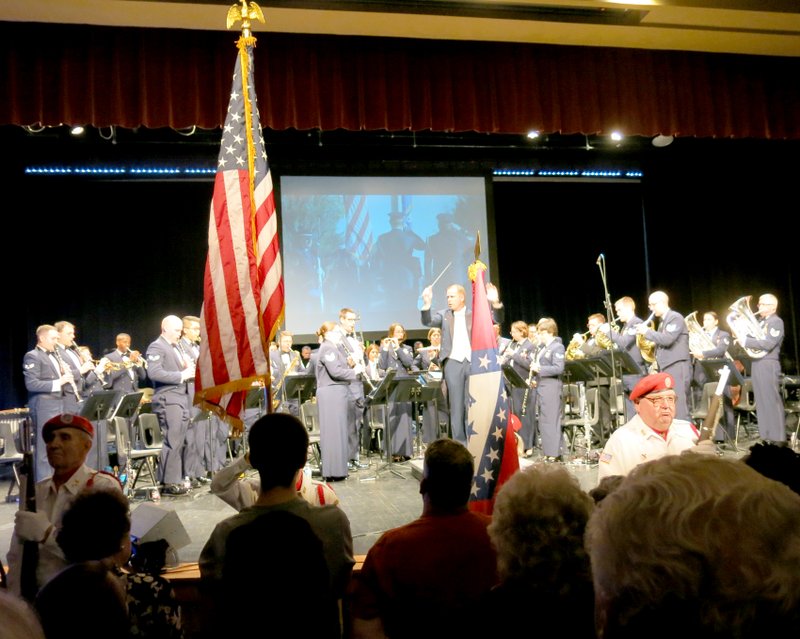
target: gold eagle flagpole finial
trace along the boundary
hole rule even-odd
[[[238,21],[242,21],[242,35],[246,38],[251,37],[251,20],[257,20],[263,23],[265,22],[262,10],[256,2],[248,2],[244,0],[230,7],[227,14],[227,28],[230,29]]]

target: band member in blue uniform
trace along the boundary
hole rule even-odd
[[[539,404],[539,419],[538,424],[541,432],[544,460],[552,462],[561,461],[562,447],[561,416],[561,397],[562,385],[561,376],[565,367],[565,348],[560,337],[557,336],[558,330],[556,322],[551,318],[541,318],[538,323],[537,328],[539,336],[540,349],[533,364]]]
[[[161,335],[148,346],[147,354],[148,375],[153,383],[154,391],[152,399],[153,413],[157,415],[164,439],[158,468],[159,480],[164,486],[162,493],[177,495],[184,494],[187,490],[183,484],[184,477],[188,477],[186,466],[191,466],[192,459],[183,457],[186,444],[186,435],[190,418],[191,399],[189,382],[194,379],[195,370],[178,349],[178,343],[181,337],[183,323],[179,317],[172,315],[164,318],[161,325]]]
[[[735,324],[730,325],[736,336],[737,342],[746,349],[755,349],[766,352],[760,357],[751,359],[751,376],[756,406],[756,413],[760,437],[764,440],[785,446],[786,442],[784,403],[780,390],[780,350],[785,334],[783,321],[777,314],[778,299],[772,294],[761,294],[758,304],[760,336],[747,335],[737,329]]]
[[[103,374],[105,379],[107,388],[120,391],[125,394],[136,392],[146,383],[147,377],[145,359],[139,351],[131,350],[131,336],[126,333],[120,333],[115,337],[116,348],[101,359],[99,365],[100,370],[106,370]],[[105,366],[105,362],[112,362],[111,368]]]
[[[701,400],[702,398],[702,390],[705,384],[717,380],[709,379],[702,365],[703,360],[725,358],[731,343],[731,335],[718,327],[719,322],[717,313],[713,311],[706,311],[703,315],[703,331],[708,338],[710,347],[700,351],[691,351],[695,359],[693,374],[693,381],[699,387]],[[723,392],[724,420],[718,427],[714,435],[715,441],[722,442],[726,437],[732,442],[735,438],[734,412],[731,397],[730,385],[726,385]],[[700,402],[695,402],[696,407]]]
[[[368,428],[364,424],[363,418],[365,406],[364,383],[362,379],[365,375],[360,375],[349,385],[348,413],[349,427],[348,431],[349,453],[349,466],[352,471],[368,466],[360,462],[360,450],[362,442],[368,441],[369,437]],[[348,364],[352,367],[358,365],[361,369],[365,368],[364,343],[356,333],[355,326],[358,317],[355,311],[349,308],[341,308],[339,315],[339,330],[342,336],[339,345],[346,352]]]
[[[298,372],[301,358],[300,353],[292,348],[293,342],[293,334],[288,331],[281,331],[278,340],[278,349],[269,353],[272,383],[273,400],[278,402],[275,412],[286,412],[298,417],[300,416],[300,409],[297,397],[287,397],[285,393],[286,376]]]
[[[444,393],[446,387],[442,383],[437,391],[435,401],[431,400],[425,404],[423,411],[422,440],[424,444],[428,444],[440,437],[440,424],[448,424],[447,400]],[[440,382],[442,381],[441,362],[439,357],[441,346],[441,328],[431,328],[426,335],[430,345],[419,350],[415,359],[415,364],[420,371],[426,372]]]
[[[343,335],[334,322],[324,322],[316,333],[322,340],[317,353],[315,368],[317,387],[316,395],[319,413],[320,443],[322,462],[322,474],[326,481],[339,481],[347,478],[348,472],[350,449],[349,437],[351,424],[348,408],[351,398],[349,386],[359,380],[359,375],[364,373],[364,363],[356,363],[352,368],[348,362],[348,355],[342,343]]]
[[[647,367],[636,340],[637,327],[644,321],[635,314],[635,301],[630,296],[623,296],[614,303],[617,318],[621,324],[619,332],[612,331],[609,324],[604,324],[599,329],[606,333],[615,345],[620,349],[628,353],[641,372],[624,374],[622,378],[622,385],[624,390],[625,400],[626,421],[632,418],[636,413],[635,407],[629,396],[632,389],[645,374]]]
[[[656,291],[649,296],[649,308],[660,321],[658,327],[654,330],[649,328],[644,322],[637,327],[637,333],[656,344],[656,361],[660,372],[667,372],[671,374],[675,383],[674,389],[677,395],[676,419],[691,421],[688,399],[690,395],[692,377],[688,330],[683,316],[669,307],[669,297],[662,291]]]
[[[74,400],[73,376],[71,370],[59,361],[55,348],[58,340],[58,333],[54,326],[47,324],[38,327],[36,331],[37,343],[33,350],[26,353],[23,359],[23,374],[28,396],[28,406],[36,435],[35,448],[35,469],[37,482],[52,475],[52,468],[47,458],[45,445],[42,435],[42,427],[50,419],[64,413],[64,395],[71,394]]]
[[[426,287],[422,293],[421,323],[426,326],[442,328],[442,347],[439,354],[446,386],[452,437],[467,446],[467,406],[471,353],[471,335],[472,313],[466,307],[466,298],[465,289],[460,285],[451,285],[447,290],[447,300],[448,308],[433,312],[431,310],[433,292],[430,286]],[[498,291],[494,285],[486,284],[487,298],[492,308],[495,322],[502,323],[503,315],[503,306],[499,299]]]
[[[406,334],[404,327],[398,323],[394,323],[389,327],[388,336],[382,342],[379,363],[379,367],[387,371],[394,368],[397,372],[395,379],[409,378],[412,373],[418,372],[414,359],[413,349],[408,344],[403,344]],[[413,454],[413,440],[412,425],[413,407],[411,401],[395,401],[390,404],[388,424],[391,436],[390,441],[390,450],[396,461],[407,461]]]
[[[529,386],[533,381],[532,371],[538,349],[528,338],[528,324],[523,321],[515,321],[511,326],[512,342],[502,354],[505,366],[513,368],[520,377],[528,382],[528,387],[524,388],[513,386],[511,390],[512,409],[515,415],[520,418],[521,426],[519,435],[523,443],[523,449],[526,455],[530,455],[535,444],[536,424],[536,412],[534,402],[536,395]]]

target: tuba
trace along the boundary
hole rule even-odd
[[[645,362],[652,365],[656,360],[655,351],[656,347],[655,343],[649,340],[645,339],[643,335],[637,333],[636,338],[636,344],[640,351]],[[653,319],[655,313],[651,313],[649,317],[644,322],[648,327],[649,329],[654,330],[655,326]]]
[[[689,349],[692,355],[701,358],[703,351],[713,350],[717,347],[706,333],[697,319],[697,311],[694,311],[684,319],[689,333]]]
[[[764,331],[755,316],[750,307],[750,296],[744,296],[735,301],[729,308],[731,311],[727,316],[726,320],[734,335],[738,338],[743,338],[749,336],[759,340],[762,340],[766,338]],[[749,348],[742,346],[750,358],[757,359],[764,357],[767,351],[755,348]]]

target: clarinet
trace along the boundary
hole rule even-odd
[[[63,375],[69,369],[65,364],[58,350],[58,346],[56,346],[53,351],[56,358],[59,364],[60,370]],[[74,377],[70,383],[73,389],[76,399],[80,404],[81,398]]]
[[[531,351],[531,360],[530,364],[529,371],[526,382],[526,387],[524,392],[521,410],[520,413],[523,418],[526,414],[527,404],[527,400],[528,396],[531,386],[534,373],[534,361],[533,363],[534,355],[534,351]]]
[[[25,500],[21,505],[26,512],[36,512],[36,489],[35,466],[32,438],[33,432],[33,420],[28,416],[22,421],[21,436],[21,441],[23,449],[23,457],[22,466],[25,477]],[[39,561],[39,543],[35,541],[24,541],[23,545],[20,578],[20,589],[22,597],[32,603],[38,591],[38,586],[36,573]]]

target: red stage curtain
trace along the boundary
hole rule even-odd
[[[800,59],[587,47],[260,33],[255,54],[256,87],[263,126],[275,129],[420,130],[519,133],[535,128],[547,132],[601,134],[619,128],[628,135],[678,134],[682,136],[790,139],[800,138]],[[131,127],[215,128],[223,123],[238,33],[0,22],[0,124],[84,124]]]

